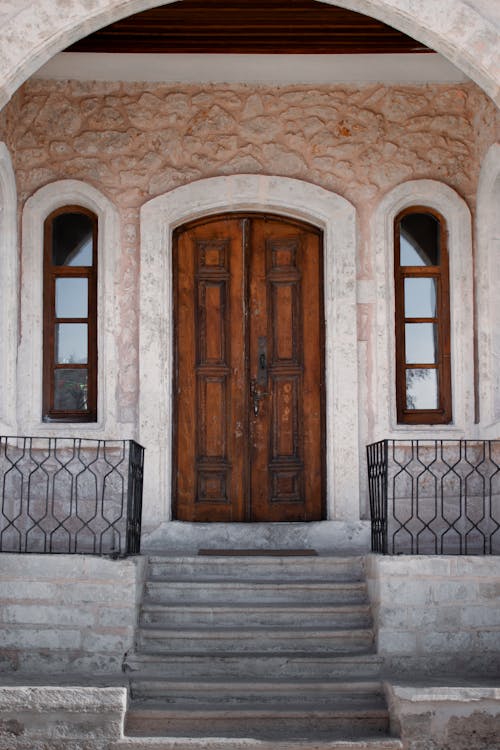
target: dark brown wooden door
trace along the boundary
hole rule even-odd
[[[324,476],[323,423],[323,307],[321,233],[313,227],[280,217],[230,214],[193,223],[176,230],[174,241],[175,365],[174,473],[173,480],[175,518],[188,521],[296,521],[321,520],[323,512]]]

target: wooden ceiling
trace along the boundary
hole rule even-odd
[[[99,30],[69,47],[67,51],[138,53],[188,53],[307,54],[407,53],[432,51],[420,43],[376,19],[314,0],[193,0],[183,0],[130,16]]]

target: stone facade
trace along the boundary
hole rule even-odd
[[[367,573],[376,626],[378,651],[384,656],[387,672],[411,680],[417,675],[421,676],[471,673],[494,677],[498,675],[500,664],[500,613],[499,602],[500,580],[500,561],[498,557],[459,557],[406,556],[384,557],[373,555],[367,557]]]
[[[0,618],[0,671],[11,673],[63,673],[120,674],[124,653],[132,647],[144,574],[145,558],[116,561],[96,557],[76,555],[12,555],[3,555],[0,576],[1,613]]]
[[[205,84],[201,85],[70,81],[60,82],[37,79],[24,84],[1,114],[0,135],[10,153],[17,186],[19,214],[23,216],[21,274],[22,290],[17,424],[10,428],[25,434],[41,429],[39,368],[41,299],[34,270],[40,266],[39,225],[43,222],[42,207],[63,205],[70,195],[86,197],[89,209],[101,204],[107,216],[102,251],[107,277],[101,308],[105,312],[100,349],[107,384],[100,408],[102,436],[145,437],[149,457],[160,447],[163,455],[170,455],[170,447],[162,443],[167,418],[152,431],[146,413],[156,420],[163,407],[151,393],[169,393],[170,383],[162,381],[168,358],[159,366],[150,361],[155,332],[141,324],[156,308],[170,326],[171,308],[162,306],[168,292],[158,287],[160,274],[170,276],[170,266],[158,263],[152,276],[147,253],[153,257],[165,252],[162,232],[171,230],[171,217],[164,210],[166,225],[148,237],[152,217],[159,216],[161,196],[184,195],[185,209],[175,208],[176,221],[185,221],[199,213],[209,181],[245,174],[283,180],[281,207],[290,212],[308,185],[347,202],[357,214],[355,248],[342,247],[343,259],[328,238],[324,259],[332,258],[332,308],[328,310],[329,283],[327,279],[327,325],[331,325],[329,351],[333,364],[343,361],[350,371],[331,381],[330,409],[341,393],[341,406],[327,418],[327,428],[340,446],[355,441],[347,456],[328,463],[340,478],[350,465],[344,495],[336,491],[337,512],[329,499],[329,518],[359,519],[357,484],[358,454],[366,443],[388,433],[387,403],[392,404],[391,343],[384,338],[392,326],[390,268],[380,269],[392,240],[373,229],[375,220],[385,223],[389,213],[377,218],[377,208],[405,192],[406,206],[425,201],[440,210],[462,200],[460,224],[450,227],[454,253],[457,345],[455,349],[456,436],[474,436],[471,257],[469,210],[474,215],[482,160],[500,133],[498,110],[475,84],[290,86]],[[168,520],[169,497],[159,500],[156,486],[147,501],[149,530],[160,520]],[[227,203],[212,201],[201,212],[235,209],[230,196]],[[265,210],[270,204],[249,203],[244,179],[241,193],[246,209]],[[359,368],[358,400],[352,388],[355,367]],[[318,222],[312,203],[302,218]],[[141,379],[148,379],[149,401],[141,393]],[[359,435],[350,426],[359,408]],[[158,477],[164,469],[153,462],[152,476]],[[161,340],[160,359],[168,348],[168,341]],[[347,304],[339,305],[345,290],[350,296]],[[52,190],[51,203],[41,201]],[[334,430],[334,414],[342,415]],[[357,329],[352,325],[357,310]],[[357,277],[357,290],[350,286]]]

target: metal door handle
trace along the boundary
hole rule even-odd
[[[259,402],[269,394],[265,391],[262,391],[259,389],[257,381],[252,379],[251,382],[251,392],[253,404],[253,410],[256,417],[259,413]]]
[[[258,385],[266,389],[268,382],[267,357],[267,338],[263,336],[258,338],[258,360],[257,381]]]

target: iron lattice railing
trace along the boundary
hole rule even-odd
[[[122,556],[140,553],[140,545],[144,448],[134,441],[83,439],[79,438],[9,437],[1,436],[0,441],[0,479],[1,485],[0,552],[87,554]]]
[[[372,534],[372,551],[391,554],[460,554],[475,555],[500,554],[500,440],[384,440],[367,446],[368,473]]]

